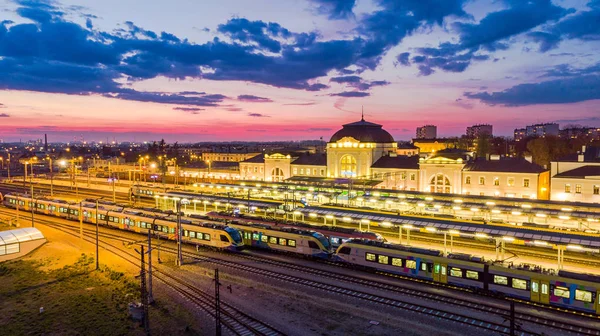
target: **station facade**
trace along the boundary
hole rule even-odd
[[[240,167],[240,178],[248,180],[279,182],[286,181],[321,182],[334,181],[338,179],[369,180],[371,185],[379,188],[428,192],[537,199],[548,199],[550,192],[550,180],[548,171],[524,158],[509,158],[494,156],[487,158],[474,158],[471,152],[454,149],[442,149],[418,155],[401,155],[407,153],[399,147],[393,137],[378,124],[362,120],[357,122],[346,124],[332,136],[327,145],[326,154],[284,153],[260,154],[239,163]]]

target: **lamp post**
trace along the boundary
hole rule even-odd
[[[49,161],[50,179],[51,182],[50,187],[50,196],[53,196],[53,161],[51,157],[49,155],[47,158]]]

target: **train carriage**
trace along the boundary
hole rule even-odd
[[[328,259],[331,253],[329,241],[325,236],[318,232],[307,230],[301,230],[287,227],[272,227],[267,225],[253,224],[254,225],[235,223],[228,226],[230,226],[240,231],[244,242],[246,245],[262,249],[274,250],[281,252],[296,254],[309,257],[323,259]]]

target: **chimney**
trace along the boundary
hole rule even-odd
[[[524,159],[531,163],[532,163],[532,157],[531,155],[527,155],[523,157],[525,158]]]

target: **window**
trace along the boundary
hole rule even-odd
[[[301,168],[300,170],[300,174],[303,175],[304,173],[304,168]]]
[[[410,179],[411,181],[415,181],[416,179],[416,174],[412,173],[410,175]]]
[[[320,249],[316,242],[312,241],[310,241],[308,242],[309,248],[313,249],[317,249],[321,250]]]
[[[472,184],[471,183],[471,178],[470,176],[466,176],[465,180],[465,184],[468,185]]]
[[[407,175],[405,175],[407,174],[403,172],[402,174],[401,172],[401,178],[402,180],[406,180]]]
[[[515,179],[513,177],[509,177],[507,180],[507,185],[511,187],[515,185]]]
[[[298,169],[297,168],[293,168],[293,174],[296,175],[298,171]]]
[[[434,269],[434,273],[438,274],[439,272],[440,274],[440,266],[439,264],[435,264]]]
[[[210,241],[211,239],[211,238],[210,234],[205,233],[204,236],[204,240]]]
[[[277,244],[277,237],[269,237],[269,243],[272,244]]]
[[[582,188],[581,184],[576,184],[576,186],[575,193],[580,194],[581,194],[581,190]]]
[[[321,169],[320,172],[320,176],[324,176],[324,169]]]
[[[494,275],[494,279],[493,280],[495,284],[502,285],[508,285],[508,278],[504,276]]]
[[[531,290],[535,293],[539,292],[539,284],[540,283],[533,281],[531,283]]]
[[[192,238],[196,238],[196,232],[190,231],[189,233],[189,237]]]
[[[593,194],[595,195],[599,195],[600,193],[600,186],[598,185],[594,185],[593,188]]]
[[[462,279],[462,269],[453,267],[450,270],[450,276],[455,277],[461,277]]]
[[[317,175],[317,169],[313,169],[313,175]]]
[[[467,270],[466,273],[466,278],[476,280],[478,280],[479,273],[475,271],[469,270]]]
[[[485,177],[480,177],[479,180],[479,185],[485,185]]]
[[[565,184],[564,192],[566,193],[570,193],[571,191],[571,185],[569,184]]]
[[[267,243],[268,241],[268,236],[264,235],[261,236],[261,241]]]
[[[576,289],[575,294],[575,300],[587,302],[591,303],[592,301],[592,294],[591,292],[582,290]]]
[[[499,179],[498,177],[494,177],[494,186],[499,186],[499,184],[500,186]],[[510,182],[510,178],[509,181],[509,186],[511,185]],[[513,182],[514,184],[514,179]]]
[[[381,264],[385,264],[387,265],[389,261],[389,257],[384,255],[379,255],[378,258],[378,262]]]
[[[541,294],[546,295],[548,294],[548,284],[542,283],[541,288]]]
[[[260,239],[259,236],[259,234],[255,232],[253,233],[252,234],[252,240],[257,241]]]
[[[395,266],[402,267],[402,259],[400,258],[392,258],[392,265]]]
[[[291,239],[288,239],[287,245],[291,247],[296,247],[296,241]]]
[[[427,263],[423,262],[422,264],[421,262],[421,270],[423,271],[427,271]]]
[[[554,296],[565,298],[567,298],[567,300],[570,296],[570,293],[568,288],[559,286],[556,286],[554,289]]]
[[[255,166],[254,169],[254,173],[257,173],[258,171],[258,167]]]
[[[527,280],[526,280],[514,278],[512,280],[512,287],[516,289],[520,289],[525,290],[527,289]]]
[[[339,254],[350,254],[351,250],[351,248],[346,246],[341,248],[340,248],[338,252],[336,253]]]
[[[371,253],[366,253],[365,259],[368,261],[376,261],[376,255]]]
[[[414,260],[406,260],[406,264],[405,267],[408,268],[412,269],[416,269],[416,261]]]
[[[346,176],[353,177],[357,175],[357,162],[355,158],[350,155],[346,155],[342,157],[341,162],[341,170],[340,172],[342,176]]]
[[[281,238],[279,238],[279,245],[286,246],[287,244],[287,239]]]
[[[524,179],[523,182],[523,187],[524,187],[528,188],[530,185],[530,180],[528,179]]]

